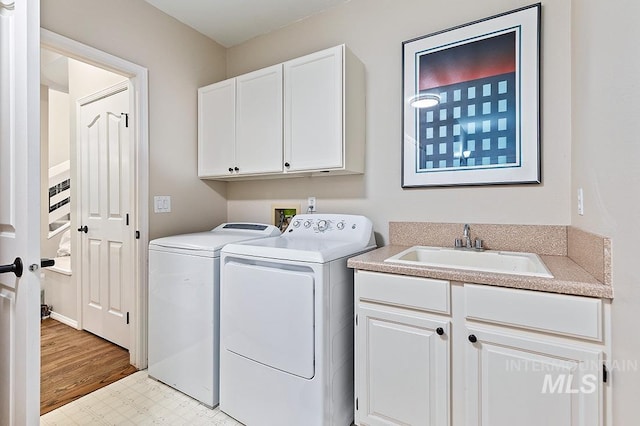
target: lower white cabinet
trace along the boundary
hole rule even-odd
[[[605,364],[610,355],[610,335],[608,331],[611,304],[599,299],[428,279],[365,271],[355,271],[356,326],[355,331],[355,425],[554,426],[592,426],[611,425],[610,407],[611,391]]]
[[[468,326],[467,342],[465,342],[466,364],[465,378],[467,391],[465,399],[467,415],[467,425],[481,426],[588,426],[602,425],[603,387],[602,367],[603,363],[603,351],[573,344],[567,338],[565,342],[535,337],[521,337],[513,334],[514,330],[484,331],[473,326]]]
[[[356,418],[357,423],[363,425],[387,425],[391,424],[440,426],[449,424],[449,321],[419,312],[363,302],[359,304],[357,311],[358,319],[356,345],[358,360],[355,369],[358,384]]]

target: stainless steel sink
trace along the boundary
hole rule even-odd
[[[537,254],[531,253],[496,251],[475,251],[437,247],[415,246],[384,260],[386,262],[447,268],[471,270],[478,271],[554,278],[546,267]]]

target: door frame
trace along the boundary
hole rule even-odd
[[[148,301],[146,289],[147,278],[148,238],[149,161],[148,142],[149,119],[148,114],[148,72],[146,68],[45,29],[41,28],[41,46],[66,56],[113,72],[128,77],[131,89],[130,100],[130,109],[134,129],[132,133],[135,156],[133,163],[133,202],[131,216],[132,230],[137,230],[140,235],[139,239],[134,239],[133,250],[134,255],[133,268],[134,281],[130,320],[131,325],[130,348],[130,363],[139,369],[147,368],[147,311]],[[78,325],[81,326],[82,287],[78,284]],[[72,259],[74,271],[80,272],[81,264],[80,259],[76,256]],[[76,228],[77,213],[72,219],[71,227]],[[79,236],[75,235],[77,248],[79,245]]]

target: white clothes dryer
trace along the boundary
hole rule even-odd
[[[290,425],[349,426],[353,420],[353,271],[347,268],[347,258],[376,247],[371,221],[363,216],[328,214],[296,215],[282,236],[226,245],[221,252],[221,342],[220,365],[220,409],[248,426]]]
[[[248,223],[225,223],[207,232],[179,235],[155,239],[149,243],[148,371],[150,376],[196,399],[211,408],[219,403],[219,250],[227,243],[280,235],[280,231],[272,225]]]

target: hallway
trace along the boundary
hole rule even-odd
[[[125,377],[135,372],[136,368],[129,364],[129,351],[85,331],[77,330],[53,319],[47,318],[41,322],[41,396],[40,415],[44,414]]]

